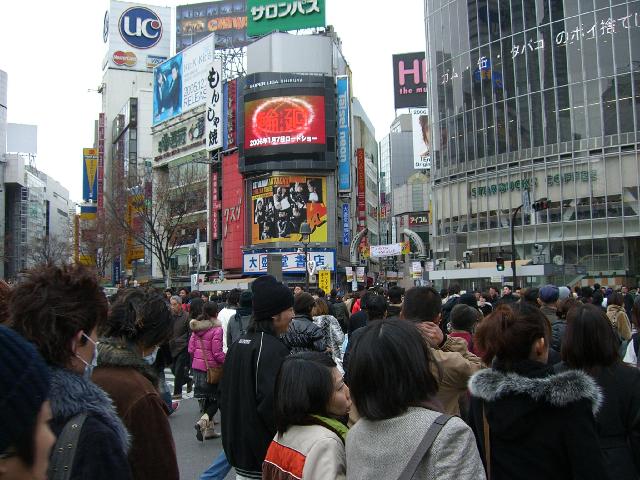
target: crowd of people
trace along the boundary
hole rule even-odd
[[[455,285],[439,292],[430,287],[369,289],[342,296],[336,291],[292,289],[267,274],[254,280],[251,291],[232,290],[224,299],[189,290],[124,289],[107,299],[93,274],[79,266],[51,267],[30,271],[16,287],[0,286],[0,479],[178,479],[179,471],[169,417],[180,404],[185,386],[199,402],[200,416],[194,419],[194,442],[221,437],[223,450],[200,479],[224,479],[233,467],[237,479],[397,479],[640,479],[640,371],[639,366],[640,296],[595,286],[572,289],[550,285],[534,288],[465,292]],[[175,378],[173,393],[167,387],[164,368],[171,368]]]

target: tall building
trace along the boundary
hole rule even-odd
[[[0,185],[4,185],[6,161],[5,157],[6,151],[6,141],[7,137],[6,133],[7,123],[7,87],[8,77],[6,72],[0,70]],[[5,189],[0,190],[0,259],[4,259],[5,255],[5,239],[4,235],[5,227]],[[0,260],[0,278],[5,278],[4,260]]]
[[[513,215],[522,204],[514,219],[515,257],[523,262],[520,281],[569,284],[594,282],[619,284],[637,279],[640,274],[639,130],[640,124],[640,4],[634,1],[578,0],[538,1],[459,1],[425,1],[426,52],[431,120],[433,203],[432,248],[437,258],[460,261],[465,251],[471,251],[471,265],[479,261],[478,270],[472,273],[454,270],[431,272],[431,279],[483,278],[485,283],[499,274],[491,263],[499,256],[510,257],[510,228]],[[547,210],[529,211],[526,204],[545,198],[550,202]]]

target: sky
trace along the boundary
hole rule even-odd
[[[70,190],[70,199],[80,201],[82,193],[82,148],[93,146],[94,122],[101,108],[101,97],[97,90],[102,78],[101,64],[106,51],[102,38],[103,17],[109,3],[105,0],[21,0],[0,2],[0,69],[8,73],[8,122],[38,125],[38,151],[36,166]],[[395,115],[393,104],[392,54],[425,50],[423,0],[398,0],[391,2],[364,0],[327,0],[327,25],[333,25],[342,42],[343,52],[353,72],[353,90],[374,126],[378,140],[387,133]],[[183,0],[146,1],[145,3],[172,7],[193,2]],[[175,27],[175,7],[172,13],[172,32]],[[175,48],[175,33],[172,33],[172,53]]]

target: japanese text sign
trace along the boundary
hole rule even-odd
[[[252,36],[260,36],[277,30],[286,31],[325,26],[325,0],[247,0],[247,35]]]
[[[222,109],[223,105],[222,92],[222,67],[221,60],[219,57],[214,59],[207,76],[208,96],[207,94],[205,119],[206,131],[206,147],[207,151],[212,151],[221,148],[223,144],[222,125]]]
[[[350,171],[351,167],[350,134],[350,109],[349,80],[348,76],[340,76],[336,78],[337,96],[337,146],[338,168],[338,190],[347,192],[351,190]]]
[[[254,253],[243,253],[243,274],[266,274],[268,261],[269,252],[258,252]],[[301,274],[305,273],[305,260],[304,253],[296,251],[286,251],[282,252],[273,252],[282,255],[282,269],[284,274]],[[315,268],[331,271],[335,271],[335,255],[334,251],[327,250],[323,251],[309,251],[307,255],[308,262],[314,262]]]

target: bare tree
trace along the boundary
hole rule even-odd
[[[99,277],[105,278],[109,267],[117,256],[121,254],[122,250],[122,244],[123,232],[120,222],[115,221],[112,216],[108,215],[102,211],[92,223],[92,228],[84,228],[82,231],[82,237],[78,245],[80,257],[86,265],[94,268]]]
[[[186,242],[186,232],[194,227],[203,228],[206,224],[206,216],[202,219],[202,212],[206,210],[207,201],[206,180],[206,165],[188,163],[177,167],[156,169],[151,184],[145,178],[133,182],[131,176],[113,187],[111,196],[106,202],[108,212],[121,228],[124,235],[139,245],[150,251],[157,260],[163,277],[167,286],[171,285],[171,259],[179,247]]]
[[[61,238],[56,236],[44,235],[46,236],[33,240],[27,247],[27,261],[30,266],[47,265],[52,265],[61,266],[70,263],[72,250],[72,246],[69,238]]]

